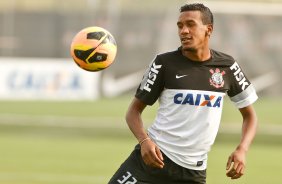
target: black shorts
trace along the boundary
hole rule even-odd
[[[206,184],[206,170],[193,170],[182,167],[176,164],[163,154],[164,162],[164,168],[161,169],[157,168],[153,168],[145,164],[141,156],[140,145],[137,145],[131,154],[115,173],[111,179],[108,184]]]

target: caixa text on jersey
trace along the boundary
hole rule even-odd
[[[218,96],[212,95],[204,94],[182,93],[176,93],[174,97],[174,103],[176,104],[187,105],[185,104],[199,106],[216,107],[221,107],[222,96]]]

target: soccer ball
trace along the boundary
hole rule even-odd
[[[71,55],[76,64],[81,68],[88,71],[94,71],[92,72],[99,71],[105,69],[111,65],[114,61],[117,51],[117,47],[116,42],[114,38],[109,31],[103,28],[99,27],[89,27],[83,29],[75,35],[72,41],[71,46]]]

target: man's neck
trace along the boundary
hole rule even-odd
[[[203,62],[206,61],[211,58],[211,53],[209,48],[205,49],[192,51],[182,50],[182,53],[183,55],[191,60],[199,62]]]

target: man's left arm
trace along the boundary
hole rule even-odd
[[[240,143],[235,150],[229,157],[227,163],[226,169],[227,171],[226,175],[232,179],[237,179],[241,177],[244,173],[246,162],[246,155],[249,148],[255,136],[257,127],[257,117],[254,109],[252,105],[249,105],[249,106],[242,108],[239,109],[241,113],[243,118],[242,133],[241,139]]]

